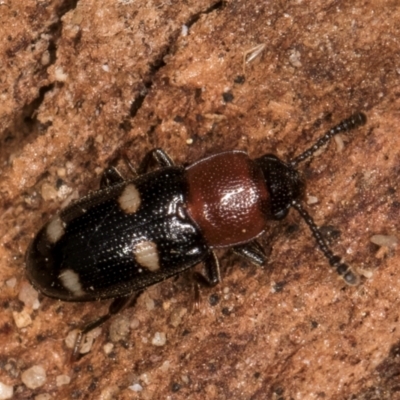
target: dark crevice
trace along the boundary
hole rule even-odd
[[[149,71],[148,76],[144,79],[143,86],[139,93],[132,102],[130,108],[129,117],[122,122],[119,126],[122,130],[127,131],[131,129],[132,125],[129,121],[129,119],[134,119],[140,109],[150,90],[153,84],[154,78],[158,71],[166,65],[164,60],[166,56],[175,54],[175,45],[180,35],[180,30],[177,30],[171,37],[168,44],[160,52],[158,56],[149,66]],[[204,11],[199,12],[189,17],[187,21],[183,24],[190,28],[195,23],[200,19],[201,15],[208,14],[222,8],[224,4],[224,1],[218,1]],[[147,133],[150,138],[154,132],[159,124],[160,125],[162,121],[158,118],[156,124],[151,125]],[[149,140],[153,143],[152,139]]]
[[[63,15],[77,7],[78,0],[66,0],[60,5],[58,7],[56,11],[56,12],[60,19]]]
[[[37,115],[38,109],[42,103],[46,93],[52,90],[55,84],[50,84],[40,88],[38,96],[29,103],[24,105],[18,114],[14,119],[14,123],[2,133],[1,142],[5,145],[0,147],[0,159],[5,160],[12,154],[22,148],[21,144],[26,138],[36,134],[37,135],[43,134],[51,124],[51,121],[45,124],[41,123],[37,120]]]
[[[0,153],[0,159],[7,160],[9,156],[22,147],[21,144],[28,136],[32,141],[37,136],[44,133],[51,124],[41,124],[37,119],[37,114],[40,107],[44,100],[46,93],[54,89],[56,83],[52,83],[39,88],[38,96],[29,103],[25,105],[14,119],[14,123],[5,131],[2,140],[5,145]],[[170,38],[169,42],[160,52],[158,56],[149,66],[149,71],[147,75],[144,79],[142,87],[140,91],[132,102],[129,114],[125,120],[121,122],[120,128],[126,131],[131,129],[131,124],[130,120],[134,118],[141,107],[153,84],[154,78],[158,71],[166,65],[164,60],[167,55],[173,55],[175,52],[175,44],[180,35],[180,30],[177,30]],[[57,21],[49,26],[40,34],[47,34],[51,36],[49,42],[48,49],[50,56],[49,63],[38,70],[36,75],[46,77],[48,67],[55,64],[57,60],[57,45],[62,33],[63,26],[62,17],[64,15],[77,7],[78,0],[66,0],[56,8]],[[205,10],[190,16],[184,25],[191,27],[199,20],[202,15],[211,13],[223,7],[225,1],[218,1]]]
[[[46,93],[50,91],[54,88],[54,84],[49,84],[51,85],[44,86],[39,89],[39,93],[38,97],[28,104],[25,105],[22,109],[22,113],[23,120],[29,129],[34,129],[37,122],[36,114],[38,109],[42,103]]]
[[[160,52],[158,56],[149,66],[149,73],[143,84],[143,88],[133,101],[130,108],[130,118],[134,118],[141,107],[153,84],[154,77],[162,67],[167,66],[164,60],[166,56],[175,54],[175,44],[180,35],[180,29],[172,35],[168,44]],[[218,1],[206,9],[190,16],[184,24],[189,28],[200,19],[201,16],[208,14],[222,8],[224,5],[224,1]],[[120,126],[125,127],[126,123]]]
[[[27,104],[25,104],[15,116],[13,122],[1,135],[1,143],[5,145],[0,147],[0,160],[7,160],[9,156],[23,147],[21,143],[29,137],[31,141],[37,136],[43,134],[52,123],[44,124],[40,123],[37,119],[37,114],[40,107],[44,100],[46,93],[54,89],[55,83],[50,83],[39,88],[37,97]],[[63,2],[56,8],[55,13],[57,17],[57,21],[51,24],[42,32],[38,32],[36,42],[44,33],[50,36],[48,47],[49,57],[49,62],[45,65],[38,64],[38,68],[35,72],[35,76],[40,80],[46,80],[48,67],[56,63],[57,57],[57,44],[62,34],[62,19],[63,15],[77,7],[78,0],[68,0]],[[16,56],[13,52],[12,56]]]
[[[43,72],[47,77],[47,70],[49,66],[55,64],[57,57],[57,43],[60,38],[62,34],[62,25],[63,27],[62,17],[68,12],[76,8],[78,0],[66,0],[56,8],[55,12],[57,16],[57,21],[49,26],[43,33],[51,36],[47,49],[50,55],[50,59],[48,64],[43,67]],[[24,107],[36,107],[36,111],[40,106],[44,99],[44,95],[48,92],[54,88],[54,83],[50,84],[39,89],[39,94],[37,98],[33,100],[30,104]],[[36,118],[36,113],[32,110],[31,114]]]
[[[134,118],[141,107],[148,93],[148,92],[152,85],[152,83],[150,80],[147,82],[145,82],[142,89],[132,103],[130,109],[130,117]]]
[[[204,11],[199,12],[189,17],[188,21],[185,24],[189,29],[193,24],[197,22],[202,15],[205,15],[213,12],[222,8],[223,8],[224,4],[224,1],[219,1],[212,5]]]
[[[55,42],[53,39],[49,41],[48,52],[49,50],[50,60],[49,65],[51,65],[55,64],[56,60],[56,55],[57,47]]]

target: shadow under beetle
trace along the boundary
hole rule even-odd
[[[335,135],[366,123],[365,114],[358,113],[345,120],[325,133],[314,145],[287,164],[270,153],[253,160],[243,151],[227,151],[207,157],[187,167],[176,166],[162,149],[154,149],[146,155],[139,167],[137,177],[127,181],[113,168],[106,170],[101,181],[101,188],[65,208],[41,229],[29,246],[26,256],[27,275],[34,287],[47,296],[66,301],[89,301],[114,298],[108,313],[82,329],[81,335],[88,332],[134,301],[145,288],[182,272],[203,261],[205,270],[202,280],[212,286],[220,282],[220,270],[214,249],[228,247],[258,265],[262,265],[266,258],[263,250],[256,240],[268,227],[268,220],[279,220],[285,218],[291,206],[296,209],[308,225],[320,249],[331,265],[348,285],[358,284],[358,275],[330,250],[319,229],[299,201],[304,193],[304,183],[296,168],[298,164],[311,156]],[[160,168],[148,172],[154,161]]]

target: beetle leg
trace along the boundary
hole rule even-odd
[[[219,262],[214,252],[210,250],[209,256],[205,259],[204,264],[204,268],[205,273],[204,275],[200,273],[196,272],[192,275],[195,281],[194,288],[194,307],[197,311],[200,306],[200,290],[199,285],[210,287],[216,286],[221,280],[220,273],[220,269]]]
[[[82,341],[83,336],[94,329],[100,326],[108,320],[113,316],[117,314],[124,309],[135,305],[138,298],[143,291],[142,290],[132,294],[128,296],[115,298],[109,307],[108,313],[84,326],[80,331],[77,337],[72,355],[72,360],[76,360],[78,358],[80,345]]]
[[[234,246],[232,249],[237,254],[244,257],[254,264],[260,266],[264,264],[266,259],[265,253],[261,245],[256,241],[254,240],[250,242],[243,245]]]
[[[208,287],[212,287],[218,284],[221,280],[220,273],[220,269],[219,262],[214,252],[210,250],[209,256],[205,259],[204,264],[204,270],[205,274],[197,273],[193,274],[196,281]]]
[[[163,167],[169,167],[174,165],[174,163],[170,157],[160,148],[155,148],[147,153],[140,164],[138,171],[139,175],[146,173],[153,164],[156,163],[158,167],[162,168]]]
[[[114,167],[110,167],[103,171],[103,173],[100,182],[100,188],[103,189],[114,185],[120,183],[122,183],[124,180],[122,176],[118,170]]]

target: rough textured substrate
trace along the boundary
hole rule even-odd
[[[292,2],[228,1],[191,1],[170,3],[158,1],[60,1],[0,2],[0,87],[0,177],[0,299],[0,383],[13,386],[15,399],[28,399],[47,394],[62,399],[399,399],[399,345],[400,273],[398,248],[378,248],[369,241],[373,234],[399,235],[400,111],[400,10],[395,1],[302,1]],[[269,255],[268,264],[260,270],[227,253],[221,252],[223,283],[214,289],[203,289],[200,307],[196,311],[190,279],[186,276],[149,289],[134,308],[104,326],[89,353],[71,366],[65,339],[70,331],[107,309],[107,304],[68,304],[41,297],[38,311],[17,299],[26,289],[23,256],[30,239],[45,220],[69,201],[97,187],[102,169],[125,153],[136,165],[146,151],[155,146],[163,147],[177,163],[190,162],[219,150],[245,149],[253,158],[270,151],[288,160],[310,145],[326,128],[360,109],[368,115],[368,125],[345,137],[343,150],[332,143],[326,151],[302,168],[308,183],[308,193],[319,201],[307,207],[319,225],[330,226],[332,248],[367,276],[357,288],[346,287],[327,266],[311,238],[307,228],[294,211],[283,223],[274,223],[261,240]],[[33,390],[23,385],[22,372],[39,364],[47,374],[42,386]]]

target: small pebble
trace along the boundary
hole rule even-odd
[[[373,272],[369,270],[358,268],[357,270],[358,274],[363,276],[367,278],[368,279],[372,278],[373,274]]]
[[[58,387],[61,386],[66,385],[70,383],[71,379],[68,375],[58,375],[56,378],[56,384]]]
[[[138,383],[136,383],[128,387],[131,390],[135,392],[139,392],[143,390],[143,387]]]
[[[109,386],[107,387],[106,387],[102,390],[98,399],[99,400],[113,400],[118,398],[118,394],[120,393],[120,389],[116,386]]]
[[[87,354],[91,349],[94,341],[101,333],[101,329],[102,328],[98,327],[89,332],[85,335],[84,336],[79,352],[81,354]]]
[[[383,235],[377,234],[379,235],[373,235],[370,239],[371,242],[379,246],[383,246],[390,247],[390,248],[394,247],[398,244],[398,240],[396,236],[392,235]]]
[[[23,302],[26,306],[33,309],[37,309],[39,307],[38,294],[38,293],[29,283],[25,282],[21,285],[21,288],[18,295],[18,299]]]
[[[48,66],[46,65],[50,64],[50,60],[51,60],[50,56],[50,52],[47,50],[43,52],[41,58],[41,64],[44,66]]]
[[[170,366],[170,362],[168,361],[166,361],[161,365],[160,370],[165,373],[169,370]]]
[[[188,33],[189,29],[187,25],[182,25],[181,32],[182,36],[184,37],[188,35]]]
[[[66,169],[63,167],[57,169],[57,173],[58,177],[63,178],[67,177],[66,176]]]
[[[42,366],[38,365],[36,365],[24,371],[21,375],[21,379],[24,384],[30,389],[36,389],[44,385],[46,381],[46,372]]]
[[[69,75],[65,73],[62,67],[58,67],[56,68],[55,69],[55,77],[56,81],[63,82],[65,82],[67,80],[68,76]]]
[[[307,195],[307,204],[310,205],[318,203],[318,198],[314,196],[309,195],[308,197]]]
[[[187,312],[187,309],[185,308],[180,308],[176,310],[174,310],[174,311],[171,315],[170,321],[171,323],[175,328],[179,326],[182,322],[183,318]]]
[[[28,326],[32,323],[32,320],[28,312],[25,309],[20,312],[13,312],[13,315],[14,321],[16,325],[19,329],[24,328]]]
[[[0,383],[0,400],[2,400],[11,399],[13,395],[13,386],[7,385],[1,382]]]
[[[155,303],[153,299],[149,297],[146,297],[145,301],[146,307],[147,310],[150,311],[154,309],[155,305]]]
[[[130,326],[130,322],[128,318],[122,315],[115,318],[114,319],[111,324],[109,333],[111,342],[115,343],[126,338],[129,333]]]
[[[6,282],[6,286],[10,288],[14,288],[17,282],[17,279],[14,277],[9,279]]]
[[[139,327],[140,323],[139,319],[138,319],[134,317],[131,321],[130,326],[131,329],[137,329]]]
[[[166,343],[166,334],[163,332],[156,332],[152,340],[152,344],[155,346],[164,346]]]
[[[289,61],[292,66],[297,67],[301,67],[302,65],[301,61],[300,60],[300,52],[296,50],[292,50],[291,54],[289,56]]]
[[[342,152],[344,148],[344,144],[342,136],[339,134],[334,136],[334,139],[336,143],[337,148],[337,152]]]
[[[41,190],[41,194],[42,198],[46,201],[53,200],[57,198],[58,192],[57,190],[54,186],[49,183],[46,182],[42,185]]]
[[[81,345],[79,351],[80,354],[86,354],[90,352],[91,348],[93,345],[94,339],[92,336],[88,335],[84,335],[84,337]]]
[[[150,383],[150,378],[148,374],[146,373],[144,373],[140,375],[139,379],[147,385],[151,384]]]
[[[112,351],[114,347],[114,344],[112,343],[106,343],[103,347],[103,352],[104,350],[105,354],[110,354]]]
[[[38,400],[51,400],[52,398],[52,396],[51,395],[47,393],[42,393],[44,394],[40,394],[34,397],[36,398],[33,399]]]
[[[79,331],[78,329],[74,329],[68,333],[64,341],[65,341],[67,348],[72,349],[74,348],[77,338]]]

